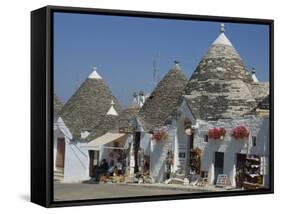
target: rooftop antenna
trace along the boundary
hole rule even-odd
[[[80,81],[79,76],[79,72],[76,71],[75,74],[75,90],[77,91],[79,87]]]
[[[158,51],[156,60],[153,61],[153,83],[154,87],[156,86],[160,79],[160,71],[159,67],[160,57],[160,51]]]

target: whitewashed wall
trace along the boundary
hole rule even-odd
[[[166,172],[165,166],[166,168],[165,163],[167,156],[168,150],[173,151],[174,149],[174,143],[176,134],[176,130],[174,126],[172,126],[168,128],[168,139],[160,142],[156,142],[155,140],[151,140],[150,149],[151,152],[150,157],[150,175],[155,181],[156,182],[163,182],[165,179],[165,170]]]
[[[232,186],[236,185],[235,181],[236,165],[236,153],[251,154],[255,154],[260,156],[264,156],[268,157],[268,139],[269,133],[268,118],[257,118],[253,116],[249,116],[247,117],[233,120],[231,119],[223,119],[216,121],[198,121],[199,126],[195,133],[194,146],[199,148],[203,151],[202,155],[201,164],[201,171],[208,171],[209,181],[210,185],[214,183],[214,156],[215,152],[224,152],[224,173],[228,175]],[[250,133],[249,141],[244,142],[241,140],[237,140],[233,139],[230,135],[232,128],[233,128],[239,125],[245,125],[249,129]],[[204,136],[208,133],[208,129],[215,127],[223,127],[226,129],[227,133],[226,137],[222,140],[215,140],[209,139],[209,142],[204,142]],[[251,136],[257,136],[257,142],[254,148],[251,141]],[[265,176],[265,181],[268,182],[268,177]]]
[[[65,161],[64,174],[64,178],[63,182],[78,182],[89,179],[89,159],[88,148],[84,147],[85,143],[73,142],[69,143],[67,143],[65,149]]]
[[[77,182],[88,179],[89,173],[89,159],[88,150],[84,147],[80,147],[86,144],[83,143],[75,142],[70,139],[72,139],[72,135],[62,119],[60,117],[55,120],[54,125],[54,140],[53,138],[54,144],[53,152],[54,160],[54,170],[55,168],[56,159],[57,151],[57,139],[60,138],[64,138],[65,140],[65,149],[64,172],[64,177],[62,181],[63,182]]]
[[[184,100],[177,110],[179,114],[179,118],[178,119],[173,121],[176,127],[176,134],[174,142],[174,172],[179,169],[187,170],[186,171],[188,174],[190,170],[189,164],[190,160],[190,139],[188,135],[187,135],[185,131],[184,122],[186,119],[190,120],[193,126],[197,125],[196,124],[196,121],[190,109],[186,103]],[[185,158],[181,158],[179,157],[179,153],[185,153]]]
[[[174,147],[174,171],[179,170],[177,169],[186,170],[188,173],[189,171],[189,155],[190,151],[189,150],[190,145],[190,140],[186,133],[185,134],[184,122],[184,118],[181,118],[181,119],[177,121],[176,135],[173,143]],[[182,153],[184,154],[184,157],[180,157],[179,154]]]
[[[150,133],[141,132],[140,146],[143,150],[144,148],[144,155],[148,155],[149,156],[150,154],[151,135],[152,136]]]

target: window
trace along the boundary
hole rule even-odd
[[[256,141],[257,137],[256,136],[252,136],[252,144],[254,148],[256,145]]]
[[[185,158],[185,152],[179,152],[178,155],[179,158]]]
[[[208,135],[207,133],[204,137],[204,141],[207,142],[208,142]]]

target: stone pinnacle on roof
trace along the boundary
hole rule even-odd
[[[114,103],[115,104],[113,100],[111,102],[111,106],[107,113],[105,114],[107,115],[118,116],[118,114],[115,109],[114,107]]]
[[[175,59],[174,64],[171,69],[172,70],[181,70],[181,68],[179,64],[180,64],[180,61],[176,60]]]
[[[223,33],[225,32],[224,25],[224,23],[221,23],[220,26],[220,32]]]
[[[92,72],[88,77],[90,79],[102,79],[102,77],[98,74],[97,69],[97,67],[93,67],[93,71]]]
[[[213,43],[213,45],[225,45],[232,46],[231,42],[229,40],[226,36],[224,32],[225,32],[224,26],[223,22],[220,26],[220,33],[219,35]]]
[[[254,67],[253,67],[251,72],[253,81],[255,82],[259,82],[259,81],[256,75],[256,71]]]

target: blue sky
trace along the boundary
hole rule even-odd
[[[131,102],[133,92],[142,90],[146,93],[152,91],[154,86],[153,77],[153,61],[157,59],[159,54],[159,73],[160,79],[166,74],[173,64],[173,60],[180,60],[182,69],[189,79],[197,65],[208,49],[211,44],[219,34],[219,22],[214,22],[179,20],[155,19],[147,18],[125,17],[94,15],[62,13],[55,13],[54,18],[54,89],[56,94],[60,97],[63,102],[67,101],[75,91],[91,72],[94,66],[98,67],[98,72],[122,105],[125,107]],[[260,81],[268,81],[269,77],[269,27],[264,25],[225,23],[225,33],[243,59],[248,68],[255,67],[257,76]]]

